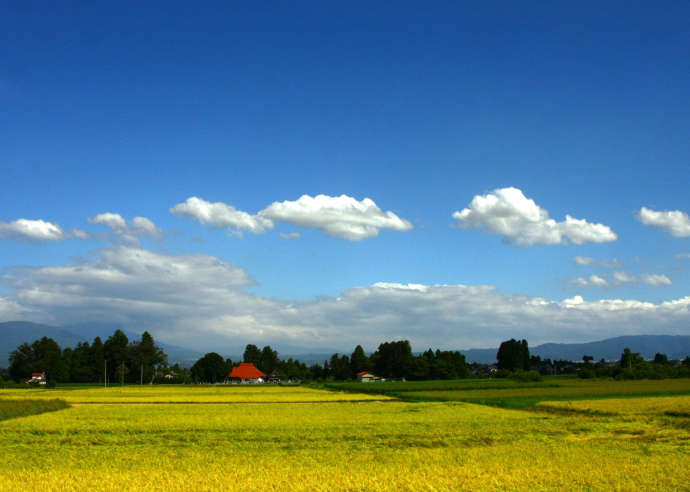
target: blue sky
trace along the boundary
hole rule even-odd
[[[689,233],[690,91],[688,5],[682,2],[636,4],[591,2],[568,6],[521,3],[390,3],[343,5],[315,3],[250,5],[229,4],[64,2],[54,6],[8,5],[0,21],[0,80],[2,193],[0,197],[0,320],[23,319],[61,324],[107,318],[135,330],[151,329],[160,337],[204,348],[219,343],[269,342],[279,346],[348,348],[359,340],[372,347],[391,337],[407,337],[415,344],[462,348],[491,345],[513,336],[526,336],[533,342],[588,340],[629,333],[688,333]],[[270,224],[260,231],[239,227],[230,209]],[[192,196],[202,200],[197,212],[171,213]],[[372,220],[383,225],[355,238],[353,230]],[[126,225],[108,228],[105,212],[124,217]],[[61,233],[47,234],[46,224],[15,222],[22,219],[53,224]],[[153,228],[132,225],[134,217],[146,217]],[[352,213],[368,197],[376,208]],[[220,212],[204,225],[200,212]],[[498,205],[481,209],[481,201],[498,199]],[[584,222],[564,226],[566,215]],[[211,259],[223,265],[214,273]],[[353,301],[343,310],[336,302]]]

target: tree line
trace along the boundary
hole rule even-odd
[[[260,370],[266,374],[277,371],[281,378],[301,381],[320,380],[330,380],[343,381],[355,379],[360,372],[371,372],[382,378],[419,380],[430,379],[454,379],[468,376],[469,372],[464,356],[457,351],[443,351],[430,349],[419,355],[413,355],[409,341],[383,342],[373,354],[367,355],[361,345],[357,346],[350,355],[335,353],[322,364],[307,365],[294,359],[281,360],[277,352],[269,346],[264,346],[262,350],[252,344],[247,345],[243,354],[242,362],[251,362]],[[212,352],[206,354],[192,366],[189,376],[192,381],[201,382],[219,382],[225,379],[236,363],[216,353]]]
[[[44,372],[48,382],[94,382],[131,383],[152,382],[158,368],[167,365],[167,355],[156,345],[152,336],[147,332],[142,333],[140,340],[130,341],[124,332],[117,330],[104,342],[97,336],[92,343],[80,341],[75,348],[68,347],[63,350],[52,338],[44,337],[31,343],[23,343],[10,354],[8,376],[17,382],[28,379],[32,373]]]

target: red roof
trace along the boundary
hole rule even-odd
[[[265,374],[255,367],[253,363],[240,363],[240,365],[233,368],[228,378],[247,379],[254,379],[258,378],[265,377]]]
[[[361,376],[369,373],[367,372],[369,371],[361,371],[363,372],[359,372],[357,375],[357,376]]]
[[[32,373],[32,377],[44,376],[43,375],[43,373]]]

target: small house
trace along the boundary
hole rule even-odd
[[[272,383],[276,384],[281,383],[285,379],[283,375],[276,370],[274,369],[271,373],[266,376],[266,380],[268,383]]]
[[[31,378],[26,382],[29,384],[34,384],[45,385],[46,383],[46,379],[45,372],[40,372],[42,373],[32,373]]]
[[[234,367],[228,377],[231,381],[231,382],[244,384],[247,383],[263,383],[266,375],[257,368],[255,367],[253,363],[240,363],[238,366]]]
[[[382,379],[366,371],[362,371],[357,374],[357,380],[360,382],[372,382],[379,381]]]

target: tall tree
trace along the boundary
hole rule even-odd
[[[104,352],[104,356],[107,361],[108,367],[108,377],[113,380],[122,382],[127,371],[125,365],[128,360],[128,339],[122,330],[117,329],[112,336],[107,339],[103,346]]]
[[[409,377],[412,368],[413,358],[409,341],[405,340],[401,341],[386,342],[379,345],[378,349],[372,356],[372,363],[374,364],[377,375],[387,378],[396,378]]]
[[[32,347],[27,343],[23,343],[15,350],[10,353],[9,362],[10,360],[9,375],[15,382],[19,382],[24,379],[28,379],[34,371],[34,360]]]
[[[191,369],[191,375],[195,382],[214,383],[223,381],[227,378],[228,374],[225,360],[218,353],[212,352],[206,354],[193,365]]]
[[[366,355],[361,345],[357,345],[350,357],[350,371],[353,377],[359,373],[363,371],[369,371],[369,359]]]
[[[96,337],[93,342],[89,354],[89,365],[91,372],[91,377],[93,381],[104,382],[105,372],[104,374],[105,364],[105,352],[104,345],[100,337]]]
[[[272,350],[270,346],[265,346],[262,351],[258,367],[261,371],[267,374],[271,372],[277,368],[279,362],[278,355],[277,351]]]
[[[498,368],[512,371],[519,370],[525,370],[529,369],[529,363],[530,359],[528,345],[526,340],[518,341],[514,339],[510,339],[510,340],[502,342],[496,355]]]
[[[260,365],[262,353],[261,352],[256,345],[248,344],[245,349],[243,356],[243,362],[252,363],[256,366]]]

